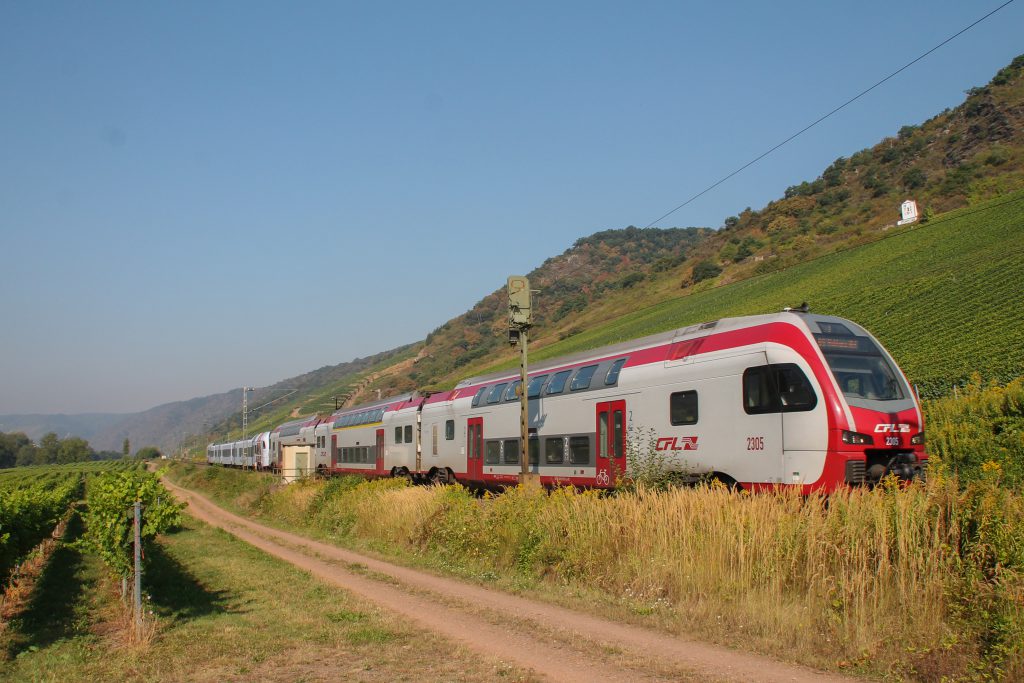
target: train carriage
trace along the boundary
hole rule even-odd
[[[753,489],[787,484],[808,491],[876,481],[889,472],[905,479],[919,476],[926,463],[921,412],[916,396],[892,359],[872,336],[855,323],[834,317],[788,312],[773,315],[728,319],[682,329],[535,366],[528,380],[531,469],[545,482],[609,486],[625,468],[626,433],[631,432],[632,447],[663,456],[670,467],[686,476],[712,476]],[[514,388],[519,379],[509,372],[464,381],[456,388],[473,396],[459,403],[466,431],[469,479],[486,483],[511,481],[518,472],[519,403]]]
[[[332,415],[327,432],[332,448],[332,458],[331,471],[335,473],[347,473],[370,477],[390,476],[394,473],[385,468],[385,435],[386,431],[385,416],[397,409],[415,395],[407,394],[339,411]]]

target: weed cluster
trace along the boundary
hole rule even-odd
[[[931,456],[933,469],[938,467],[956,475],[961,481],[994,480],[1019,491],[1024,484],[1024,378],[1018,378],[1003,386],[994,383],[984,384],[976,374],[965,387],[952,395],[925,402],[928,449]]]

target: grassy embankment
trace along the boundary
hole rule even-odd
[[[409,488],[399,481],[363,482],[345,479],[274,486],[269,478],[217,468],[178,466],[172,477],[235,509],[267,521],[398,559],[625,619],[684,632],[826,668],[928,680],[969,680],[979,675],[1018,681],[1024,674],[1024,498],[998,485],[998,467],[964,489],[948,478],[936,477],[927,486],[851,491],[825,499],[778,495],[739,495],[713,488],[626,492],[611,497],[562,489],[547,495],[518,490],[480,500],[460,488]]]
[[[97,558],[70,543],[62,544],[45,570],[26,609],[0,629],[0,680],[62,681],[143,680],[351,680],[355,681],[492,680],[497,676],[521,681],[523,673],[508,667],[497,669],[383,614],[340,589],[336,589],[213,528],[189,519],[182,531],[161,538],[144,584],[149,608],[156,614],[156,631],[145,645],[128,644],[125,634],[129,632],[114,579]],[[80,519],[74,518],[69,528],[67,541],[73,541],[83,533]]]

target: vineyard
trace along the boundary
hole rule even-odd
[[[0,490],[0,583],[4,583],[13,567],[52,530],[73,502],[81,497],[82,479],[80,475],[71,475],[58,482],[39,481],[26,486]]]
[[[162,529],[161,511],[175,508],[167,495],[160,503],[156,501],[162,489],[154,476],[146,472],[141,461],[106,461],[16,468],[0,473],[0,584],[5,582],[11,570],[44,538],[52,532],[57,523],[75,502],[81,500],[87,490],[97,509],[86,513],[95,519],[91,538],[116,529],[118,534],[127,537],[123,529],[126,524],[128,505],[139,496],[148,503],[153,498],[154,518],[149,530]],[[109,553],[111,566],[121,573],[121,566],[112,558],[124,554],[123,548],[112,539],[95,542],[95,547]],[[115,514],[107,508],[114,504],[122,506]],[[110,493],[113,489],[121,498],[113,499]],[[105,497],[93,491],[107,492]],[[108,521],[119,516],[115,522]]]
[[[850,318],[865,326],[888,348],[924,397],[949,394],[952,386],[965,384],[976,371],[983,380],[1006,383],[1024,373],[1024,290],[1019,283],[1024,282],[1024,191],[958,211],[857,248],[825,256],[810,262],[651,306],[544,348],[538,348],[532,358],[539,360],[722,317],[766,313],[808,301],[813,312]]]

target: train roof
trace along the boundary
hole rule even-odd
[[[341,417],[348,414],[355,413],[374,408],[385,407],[394,404],[403,404],[417,397],[418,393],[414,391],[383,398],[370,402],[359,404],[355,406],[338,410],[331,414],[331,418]]]
[[[691,338],[697,338],[720,332],[740,329],[777,322],[801,322],[814,332],[821,331],[818,322],[840,322],[864,334],[863,328],[841,318],[804,312],[799,310],[788,310],[777,313],[727,318],[692,325],[614,344],[530,364],[529,369],[531,375],[549,370],[617,356],[625,356],[640,350]],[[505,370],[464,379],[456,385],[456,389],[484,384],[518,374],[514,367]]]

